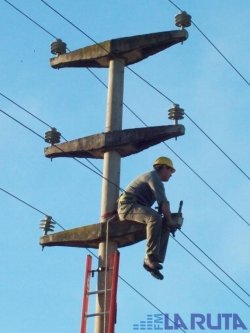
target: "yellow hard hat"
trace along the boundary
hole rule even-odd
[[[153,166],[160,165],[165,165],[173,170],[174,173],[176,171],[174,167],[171,159],[167,157],[162,156],[158,158],[154,161]]]

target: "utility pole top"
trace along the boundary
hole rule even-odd
[[[133,64],[159,52],[178,43],[183,42],[188,38],[188,32],[184,29],[178,30],[164,32],[160,32],[113,39],[82,48],[68,53],[58,55],[57,57],[50,59],[50,63],[53,68],[74,67],[90,67],[105,68],[109,67],[110,61],[115,58],[120,58],[124,60],[125,66]]]

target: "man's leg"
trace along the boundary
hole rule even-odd
[[[131,206],[126,215],[126,219],[146,224],[147,245],[146,250],[146,258],[150,258],[157,261],[159,260],[159,256],[161,243],[161,241],[162,217],[155,211],[151,208],[134,203],[132,207]]]
[[[159,258],[159,262],[163,263],[164,262],[167,249],[169,239],[169,235],[170,233],[166,225],[163,224],[162,227],[161,234],[160,245]]]

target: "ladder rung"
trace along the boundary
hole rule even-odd
[[[104,312],[89,314],[85,315],[86,318],[98,316],[103,316],[107,314],[109,314],[109,310],[108,312]]]
[[[105,290],[99,290],[101,291],[96,291],[88,292],[88,295],[103,294],[105,293]],[[112,289],[107,289],[107,292],[110,292],[111,290]]]

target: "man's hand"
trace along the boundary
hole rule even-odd
[[[164,201],[161,205],[161,209],[163,216],[167,222],[167,224],[174,224],[174,222],[171,215],[170,206],[168,201]]]

